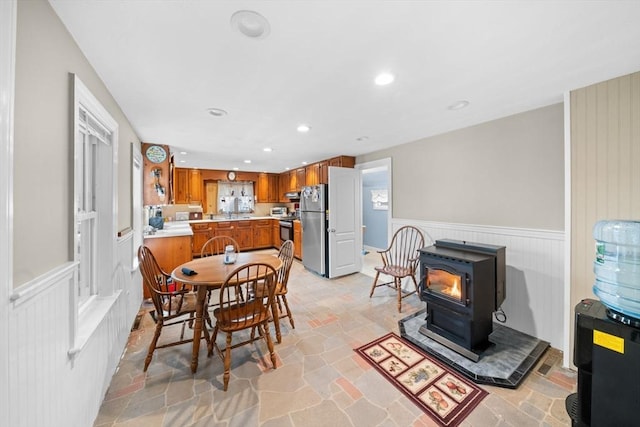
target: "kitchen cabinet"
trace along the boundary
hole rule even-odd
[[[305,168],[305,185],[310,186],[316,185],[320,183],[319,178],[319,167],[320,163],[316,163],[309,165]]]
[[[251,221],[253,224],[253,248],[257,249],[260,248],[268,248],[272,246],[272,233],[271,220],[266,219],[264,220],[257,220]]]
[[[279,177],[277,174],[259,173],[256,185],[256,203],[271,203],[278,202],[280,196],[278,191],[279,181]]]
[[[318,183],[321,184],[328,184],[328,161],[317,162],[318,168]]]
[[[218,223],[217,221],[215,231],[215,236],[226,236],[231,237],[235,239],[235,222],[229,221],[223,221]]]
[[[289,190],[289,173],[288,172],[284,173],[279,174],[278,197],[279,202],[289,202],[289,201],[286,197],[285,199],[284,193],[288,192]]]
[[[294,190],[294,191],[298,191],[304,186],[308,185],[306,182],[306,168],[299,168],[295,170],[296,174],[296,186]]]
[[[246,250],[254,248],[253,231],[253,227],[252,223],[255,221],[237,221],[234,232],[234,237],[237,242],[239,246],[239,250]]]
[[[192,260],[192,236],[175,236],[156,238],[144,238],[144,245],[150,249],[159,265],[166,273],[170,274],[177,267],[182,264]],[[143,294],[145,299],[151,297],[143,284]]]
[[[173,185],[174,187],[173,192],[175,204],[201,204],[203,200],[203,183],[201,171],[198,169],[174,168]]]
[[[300,221],[293,221],[294,235],[294,257],[301,260],[303,255],[302,248],[302,229]]]
[[[280,231],[279,220],[271,220],[272,236],[272,246],[278,248],[279,248],[281,244],[280,237]]]
[[[192,251],[192,257],[199,257],[201,254],[202,248],[206,242],[210,239],[215,236],[213,225],[215,223],[209,222],[205,222],[201,223],[192,223],[191,226],[193,232]]]
[[[355,164],[355,157],[349,156],[338,156],[334,158],[328,160],[329,166],[352,168],[353,168]]]
[[[291,191],[296,191],[298,187],[297,182],[297,174],[296,170],[292,170],[290,171],[289,172],[289,182],[288,191],[293,192]]]

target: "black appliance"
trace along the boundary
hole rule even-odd
[[[426,304],[426,324],[419,329],[421,333],[475,362],[479,360],[481,355],[490,345],[488,338],[493,330],[492,313],[500,307],[505,297],[505,247],[454,240],[437,240],[434,245],[420,249],[421,276],[420,285],[420,297]]]
[[[288,240],[294,241],[294,236],[293,219],[280,219],[279,222],[280,238],[281,244]]]
[[[585,299],[575,306],[574,363],[578,369],[577,393],[572,394],[566,398],[566,408],[574,427],[592,426],[597,427],[628,427],[640,425],[640,418],[636,412],[640,407],[640,320],[626,317],[607,308],[599,300]]]

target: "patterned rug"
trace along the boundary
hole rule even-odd
[[[455,372],[451,371],[440,362],[432,359],[422,350],[393,333],[390,333],[354,350],[359,354],[397,388],[407,396],[436,422],[440,425],[450,427],[458,426],[488,393]]]

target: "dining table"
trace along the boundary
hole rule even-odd
[[[243,265],[254,263],[265,263],[277,270],[281,268],[283,263],[277,256],[263,253],[241,252],[237,254],[235,263],[227,265],[224,261],[224,255],[217,255],[194,259],[178,266],[172,271],[171,276],[174,281],[190,285],[196,290],[197,300],[195,321],[194,326],[191,368],[192,373],[197,372],[200,343],[202,333],[207,294],[209,290],[221,288],[229,274]],[[276,299],[274,297],[271,307],[277,341],[281,341],[278,311]],[[189,275],[184,272],[192,271],[196,273]]]

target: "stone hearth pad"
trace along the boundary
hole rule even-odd
[[[453,351],[419,332],[420,327],[426,324],[426,310],[422,310],[398,321],[401,336],[453,368],[476,383],[516,389],[526,375],[534,366],[549,346],[549,343],[495,322],[489,340],[493,345],[480,354],[480,360],[476,363]]]

